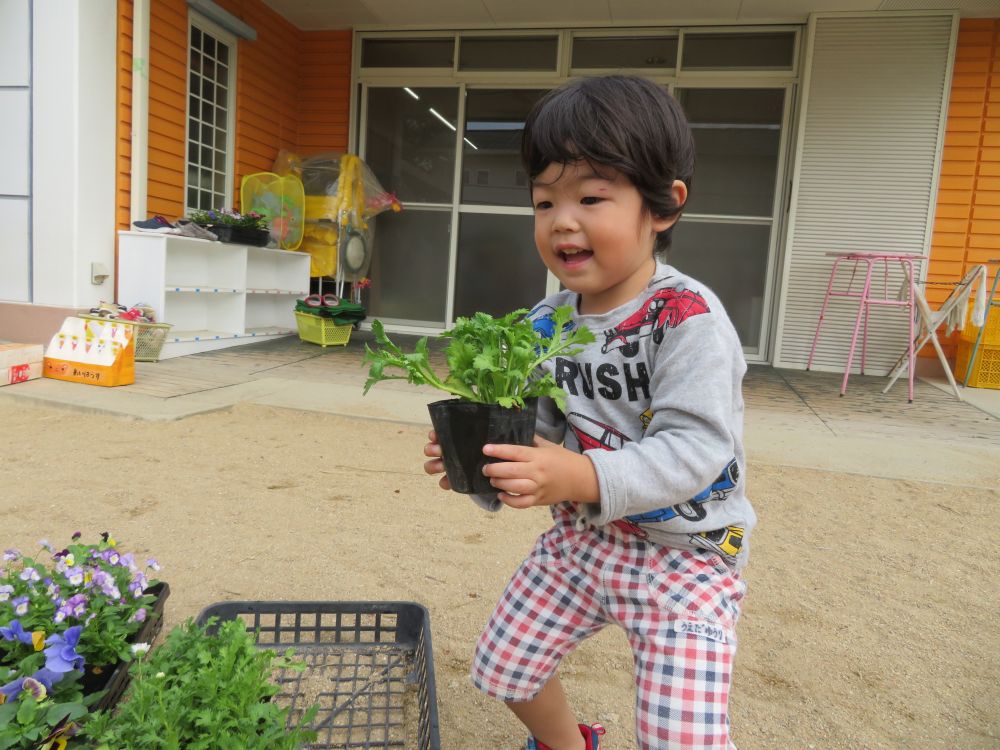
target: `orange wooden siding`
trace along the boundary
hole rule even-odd
[[[329,151],[346,151],[348,145],[352,32],[343,30],[303,33],[300,61],[300,92],[298,108],[299,118],[298,147],[303,156]]]
[[[132,0],[117,0],[117,84],[116,169],[115,189],[116,193],[116,229],[127,229],[130,223],[131,155],[131,102],[132,80]]]
[[[948,296],[951,283],[957,282],[970,267],[1000,256],[1000,19],[963,19],[960,24],[945,138],[928,276],[928,281],[948,282],[944,285],[927,284],[927,297],[934,309]],[[957,337],[953,336],[950,341],[941,341],[947,355],[954,357]],[[931,347],[925,347],[922,356],[936,356]],[[991,279],[997,268],[995,263],[990,268]]]
[[[188,8],[185,0],[152,0],[150,7],[150,24],[151,30],[149,45],[149,91],[147,211],[149,215],[162,215],[172,220],[182,215],[184,206],[185,131],[188,43]]]
[[[233,200],[238,207],[240,181],[245,174],[270,170],[280,148],[303,154],[346,149],[349,115],[351,31],[306,32],[299,30],[259,0],[218,0],[220,5],[258,31],[256,41],[238,40],[236,91],[236,119]],[[149,132],[147,212],[173,219],[184,214],[188,33],[188,8],[186,0],[151,0],[150,16],[149,87]],[[119,228],[127,228],[129,220],[132,58],[132,0],[118,0],[118,164],[116,221]]]

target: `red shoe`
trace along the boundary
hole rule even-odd
[[[580,731],[586,742],[586,750],[600,750],[600,737],[604,735],[606,731],[600,723],[595,723],[590,725],[578,724]],[[527,742],[524,750],[551,750],[548,746],[531,737]]]

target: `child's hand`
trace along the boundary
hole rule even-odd
[[[423,464],[425,472],[431,475],[442,474],[445,472],[440,444],[438,443],[435,430],[431,430],[428,435],[430,442],[424,446],[424,455],[433,458]],[[446,491],[451,489],[447,476],[442,476],[439,482],[439,486]]]
[[[533,447],[512,445],[486,445],[483,453],[502,462],[487,464],[483,473],[491,478],[491,482],[500,492],[498,498],[510,507],[517,508],[556,504],[568,500],[579,502],[599,502],[600,497],[598,480],[592,463],[587,457],[536,436]]]

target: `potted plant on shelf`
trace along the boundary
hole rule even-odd
[[[220,241],[224,242],[256,246],[264,246],[270,241],[269,225],[265,216],[253,211],[243,214],[231,209],[216,209],[214,210],[200,210],[192,211],[188,217],[191,221],[206,228],[216,235]]]
[[[469,318],[459,317],[452,328],[437,337],[447,341],[445,355],[449,372],[443,379],[430,368],[428,338],[419,339],[413,353],[407,355],[389,339],[380,320],[373,320],[372,328],[378,348],[366,347],[365,361],[370,367],[363,393],[380,381],[398,379],[421,385],[430,385],[455,397],[428,404],[431,420],[441,445],[446,474],[453,490],[468,494],[484,494],[496,491],[481,470],[489,460],[481,451],[486,443],[533,444],[537,397],[548,396],[562,406],[566,397],[551,374],[540,371],[539,365],[560,355],[571,356],[595,338],[586,327],[571,327],[572,307],[566,306],[554,310],[551,329],[537,330],[523,308],[497,319],[481,311]],[[398,369],[402,374],[387,374],[386,369]]]
[[[203,627],[189,621],[172,629],[162,645],[131,664],[131,683],[118,710],[96,713],[84,728],[84,734],[101,750],[152,750],[161,748],[228,747],[244,750],[293,750],[316,738],[316,733],[308,728],[316,716],[318,706],[295,706],[294,724],[289,721],[290,707],[268,701],[280,691],[271,676],[278,669],[304,670],[305,663],[292,661],[290,649],[281,657],[271,650],[258,649],[242,618],[219,623],[212,619]]]
[[[57,551],[44,539],[40,545],[51,557],[51,563],[21,554],[17,549],[4,550],[0,571],[0,748],[33,748],[38,745],[13,742],[15,737],[56,738],[68,735],[86,718],[91,706],[111,705],[124,689],[128,662],[142,642],[151,642],[159,628],[163,604],[169,592],[166,584],[148,579],[145,570],[159,570],[156,560],[147,560],[143,569],[131,553],[123,552],[107,532],[97,544],[80,544],[78,531],[67,548]]]

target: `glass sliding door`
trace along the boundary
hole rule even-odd
[[[545,295],[547,272],[536,251],[533,238],[533,218],[528,178],[520,161],[520,141],[525,117],[545,89],[470,89],[466,93],[462,148],[460,218],[456,260],[454,316],[468,316],[479,310],[499,315],[521,307],[530,307]]]
[[[441,329],[447,325],[447,289],[456,160],[459,95],[459,87],[422,87],[386,86],[367,88],[365,129],[362,156],[384,188],[395,193],[405,207],[405,211],[377,221],[378,235],[374,242],[368,315],[390,322]]]
[[[716,292],[734,323],[748,357],[759,360],[764,354],[773,287],[773,264],[779,232],[780,197],[778,187],[786,114],[787,88],[678,88],[674,92],[687,114],[694,134],[697,158],[696,172],[686,212],[673,233],[673,243],[667,258],[672,265],[702,281]]]

